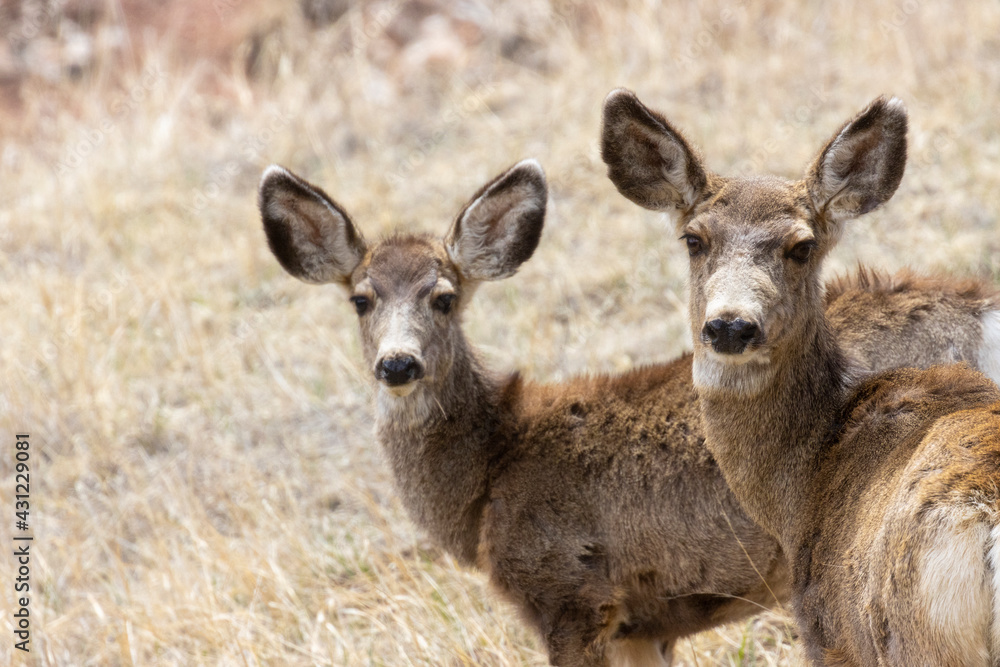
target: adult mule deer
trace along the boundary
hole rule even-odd
[[[797,182],[772,177],[724,178],[709,172],[681,134],[627,90],[615,90],[604,103],[603,153],[610,177],[622,194],[648,209],[676,211],[677,227],[690,256],[690,314],[694,344],[693,380],[700,397],[709,448],[741,504],[759,524],[778,539],[791,565],[793,609],[811,661],[829,665],[998,665],[1000,658],[1000,393],[991,380],[963,365],[888,371],[868,376],[850,362],[826,318],[819,276],[822,260],[839,238],[847,221],[875,209],[891,197],[902,178],[906,154],[907,113],[899,99],[879,98],[840,128]],[[1000,379],[1000,300],[970,284],[966,295],[977,301],[981,335],[971,360]],[[888,352],[911,342],[900,336]],[[955,341],[969,340],[956,330]]]
[[[376,382],[376,433],[394,473],[395,483],[410,516],[461,563],[481,567],[544,639],[552,662],[558,665],[669,665],[675,639],[747,615],[787,597],[788,573],[776,541],[747,519],[704,446],[689,357],[615,376],[580,377],[565,383],[545,385],[523,381],[516,373],[493,373],[483,366],[463,334],[460,318],[478,283],[510,276],[532,255],[540,238],[547,198],[544,174],[535,162],[525,160],[488,183],[466,204],[443,239],[399,234],[370,245],[340,206],[321,190],[278,166],[265,170],[260,189],[260,209],[271,249],[290,274],[312,283],[339,283],[346,288],[359,316],[365,362]],[[840,282],[829,310],[851,336],[877,348],[871,362],[879,365],[880,347],[908,334],[924,344],[909,353],[908,363],[929,363],[954,356],[972,358],[980,337],[977,301],[946,283],[911,281],[902,287],[862,274]],[[957,345],[937,332],[947,327],[968,333],[968,344]]]

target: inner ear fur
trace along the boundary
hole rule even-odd
[[[608,167],[608,176],[620,193],[635,203],[651,210],[690,210],[699,200],[707,185],[708,176],[700,158],[682,135],[661,115],[645,106],[632,91],[621,88],[613,91],[605,99],[602,120],[601,144],[602,158]]]
[[[901,99],[882,96],[873,101],[862,111],[844,125],[829,141],[807,170],[805,182],[814,207],[820,218],[836,223],[857,217],[873,210],[890,199],[898,187],[904,173],[907,154],[907,113]]]
[[[530,258],[538,245],[543,228],[547,201],[547,186],[543,170],[535,160],[524,160],[504,172],[482,187],[463,209],[445,238],[445,246],[450,257],[464,278],[472,281],[500,279],[514,274],[522,263]]]
[[[347,284],[353,271],[361,263],[366,251],[365,241],[344,210],[323,191],[282,167],[273,164],[264,171],[260,184],[258,203],[269,247],[282,266],[292,275],[306,282],[318,284],[336,282]]]

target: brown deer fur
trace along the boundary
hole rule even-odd
[[[751,613],[787,598],[788,572],[775,541],[751,522],[737,504],[705,447],[691,379],[691,356],[617,376],[580,377],[562,384],[543,385],[485,369],[462,333],[460,316],[478,282],[510,275],[533,254],[542,228],[547,192],[541,169],[531,161],[521,163],[485,186],[459,215],[445,240],[401,234],[369,246],[341,208],[319,189],[278,167],[267,169],[261,183],[260,206],[271,249],[288,272],[310,282],[339,282],[367,303],[360,318],[364,355],[377,380],[376,430],[405,506],[417,524],[462,563],[479,566],[543,637],[554,665],[668,665],[675,639]],[[861,274],[862,282],[842,278],[829,309],[842,313],[843,328],[869,332],[868,318],[848,305],[863,298],[888,313],[879,320],[886,341],[911,331],[939,350],[912,350],[914,362],[971,357],[963,345],[953,351],[933,334],[946,323],[976,340],[981,337],[977,297],[949,292],[949,282],[937,284],[921,299],[922,282],[903,290],[891,290]],[[391,385],[406,368],[419,378]],[[404,364],[385,371],[383,357]],[[413,369],[398,360],[413,357]]]
[[[629,91],[617,90],[606,99],[603,136],[610,177],[622,193],[644,206],[661,210],[677,209],[677,225],[690,254],[690,312],[694,342],[693,379],[701,400],[709,448],[746,511],[780,542],[792,569],[793,606],[809,658],[818,665],[997,665],[1000,655],[1000,389],[965,364],[869,373],[846,354],[842,343],[878,362],[934,361],[909,347],[939,346],[930,356],[970,360],[995,373],[1000,359],[1000,300],[975,283],[928,281],[904,275],[892,281],[863,272],[851,285],[836,281],[824,296],[819,279],[822,259],[839,238],[845,222],[886,202],[899,184],[905,163],[906,112],[899,100],[880,98],[846,124],[826,145],[799,183],[773,178],[722,178],[705,170],[698,157],[663,117],[647,109]],[[893,322],[922,320],[932,310],[969,312],[969,304],[981,324],[977,335],[944,322],[922,333],[895,335]],[[859,286],[868,293],[847,302],[844,291]],[[832,325],[846,326],[838,341]]]

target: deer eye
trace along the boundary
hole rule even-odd
[[[704,242],[697,236],[691,234],[687,234],[681,237],[686,242],[686,246],[690,256],[693,257],[701,253],[704,249]]]
[[[350,297],[350,300],[354,305],[359,316],[365,315],[370,305],[370,300],[364,296],[357,295]]]
[[[435,298],[433,302],[433,308],[444,314],[448,314],[449,313],[456,298],[456,295],[451,293],[445,293],[447,294],[442,294]]]
[[[795,245],[791,250],[787,252],[786,257],[795,261],[803,264],[807,262],[816,246],[815,241],[804,241]]]

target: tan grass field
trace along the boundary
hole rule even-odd
[[[356,3],[325,26],[307,22],[297,3],[183,0],[153,12],[148,1],[71,3],[36,17],[51,49],[65,50],[69,8],[94,7],[92,59],[43,74],[24,68],[0,87],[0,440],[0,658],[2,665],[544,665],[544,648],[476,572],[460,568],[407,520],[373,439],[370,374],[362,366],[355,314],[338,287],[307,287],[286,275],[268,251],[256,209],[256,182],[267,163],[280,162],[321,185],[347,209],[369,238],[397,229],[443,232],[466,199],[487,179],[522,157],[537,157],[550,177],[550,212],[539,251],[514,278],[482,288],[467,315],[466,331],[492,363],[542,381],[666,360],[689,348],[684,317],[686,255],[661,216],[640,210],[618,195],[604,174],[597,143],[602,99],[615,86],[626,85],[680,126],[719,172],[768,171],[795,178],[838,125],[880,93],[899,94],[910,108],[910,161],[901,188],[887,207],[854,223],[828,267],[831,274],[861,262],[879,267],[1000,276],[1000,10],[993,4],[929,0],[817,2],[462,2],[395,0]],[[778,612],[679,642],[676,658],[684,665],[794,665],[792,627]],[[31,653],[13,649],[14,434],[27,432],[31,443]],[[8,16],[7,37],[23,29]]]

